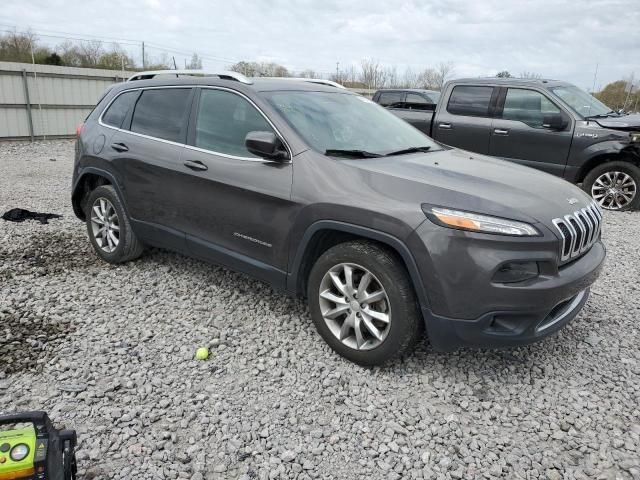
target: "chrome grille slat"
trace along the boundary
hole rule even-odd
[[[552,220],[552,222],[561,236],[560,254],[561,262],[565,262],[575,258],[588,251],[591,247],[599,238],[603,219],[602,214],[598,206],[594,202],[588,206],[572,213]]]

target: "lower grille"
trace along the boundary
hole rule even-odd
[[[578,257],[587,251],[598,239],[600,235],[602,220],[602,213],[595,202],[585,208],[578,210],[571,214],[552,220],[560,234],[562,239],[560,250],[560,257],[562,262]]]

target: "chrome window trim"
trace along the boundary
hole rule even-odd
[[[173,86],[161,86],[139,87],[126,89],[120,92],[112,98],[102,111],[98,119],[99,125],[120,132],[177,146],[181,146],[188,149],[232,159],[263,163],[291,163],[293,158],[292,150],[280,132],[262,110],[248,97],[242,93],[229,88],[223,87],[199,85],[175,85]],[[278,161],[266,159],[258,157],[247,157],[237,156],[198,147],[184,143],[176,142],[123,129],[109,125],[103,122],[103,117],[106,112],[114,101],[121,95],[128,92],[161,89],[176,89],[174,88],[190,89],[203,88],[218,90],[223,90],[240,96],[249,102],[266,120],[276,133],[285,146],[290,158],[286,161]]]

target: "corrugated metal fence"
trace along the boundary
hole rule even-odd
[[[115,82],[119,82],[128,77],[130,73],[118,71],[6,62],[0,62],[0,140],[25,139],[39,139],[72,136],[78,124],[88,115],[107,88]]]

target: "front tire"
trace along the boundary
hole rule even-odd
[[[364,366],[380,365],[409,353],[422,336],[423,324],[414,290],[402,261],[392,252],[376,244],[365,241],[353,241],[334,246],[321,255],[311,270],[308,285],[308,298],[311,315],[319,333],[332,349],[347,359]]]
[[[640,207],[640,168],[628,162],[620,161],[613,161],[602,164],[596,167],[588,173],[583,182],[583,188],[604,210],[624,211],[634,209]]]
[[[138,258],[143,252],[144,246],[137,238],[131,227],[130,223],[122,204],[113,186],[109,185],[104,185],[97,188],[90,193],[86,202],[85,216],[88,235],[97,254],[107,262],[115,264],[122,263]]]

